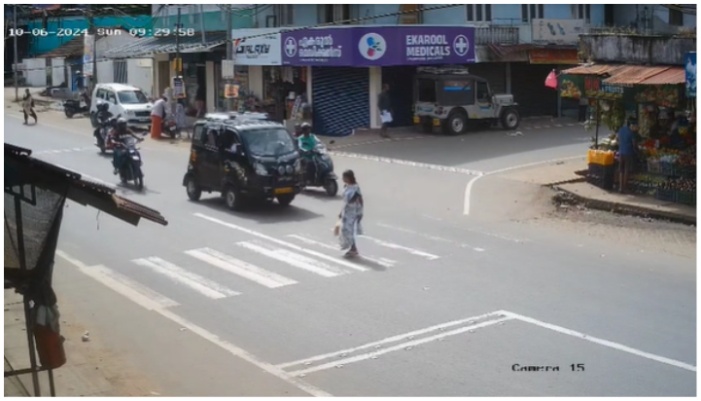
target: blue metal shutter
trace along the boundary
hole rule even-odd
[[[365,68],[335,67],[312,67],[312,93],[314,128],[314,132],[321,135],[340,136],[350,135],[354,129],[370,126],[369,93],[369,70]]]

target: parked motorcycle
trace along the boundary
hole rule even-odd
[[[143,177],[142,166],[143,164],[139,150],[136,146],[137,142],[137,139],[128,136],[121,141],[117,146],[123,147],[126,150],[126,154],[118,170],[121,182],[125,184],[130,181],[134,182],[138,190],[143,189],[144,182]]]
[[[312,152],[312,160],[306,162],[309,163],[314,163],[316,167],[314,176],[312,177],[308,176],[306,168],[305,169],[305,174],[304,187],[322,187],[330,197],[336,196],[338,192],[337,176],[334,172],[334,166],[326,148],[322,143],[319,143]]]
[[[168,117],[163,121],[162,128],[162,132],[172,139],[179,138],[181,133],[177,126],[177,124],[174,118]]]
[[[65,100],[63,104],[64,112],[67,118],[73,118],[74,115],[79,114],[85,114],[89,113],[90,104],[90,100],[89,96],[85,93],[80,95],[80,99],[69,99]]]

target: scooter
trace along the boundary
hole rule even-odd
[[[126,154],[119,168],[119,174],[121,182],[125,184],[130,181],[134,182],[138,190],[142,190],[144,184],[142,168],[141,168],[143,164],[139,150],[136,146],[137,140],[132,137],[126,137],[121,143],[117,145],[126,148]]]
[[[73,118],[74,115],[79,114],[86,114],[89,112],[90,104],[90,99],[87,94],[83,93],[80,99],[69,99],[65,100],[63,104],[64,112],[67,118]]]
[[[322,187],[330,197],[337,196],[338,190],[337,176],[334,172],[334,166],[326,148],[322,143],[320,142],[312,152],[312,160],[308,161],[315,164],[315,177],[309,177],[305,175],[304,186],[307,187]]]

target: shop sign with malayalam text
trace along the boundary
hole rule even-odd
[[[370,27],[317,29],[292,32],[283,34],[283,64],[289,65],[381,66],[402,65],[464,64],[475,62],[474,27],[415,27]]]

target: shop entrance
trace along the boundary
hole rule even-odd
[[[393,110],[393,122],[392,126],[398,127],[405,126],[412,126],[414,96],[413,91],[414,77],[416,73],[416,67],[410,66],[394,66],[392,67],[382,67],[382,83],[390,84],[390,99]]]

